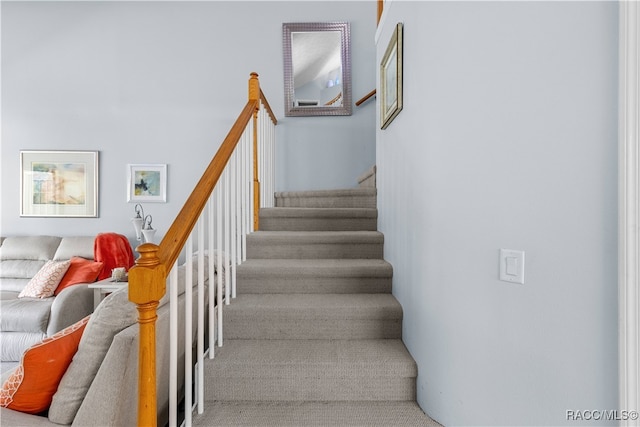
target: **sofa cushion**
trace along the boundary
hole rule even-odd
[[[38,260],[0,260],[0,290],[2,293],[2,299],[12,298],[16,298],[30,280],[42,267],[46,261]]]
[[[9,286],[21,286],[22,288],[26,285],[27,281],[26,279],[0,279],[0,300],[18,299],[19,291],[11,290],[5,290],[4,286],[5,282],[9,281]],[[16,282],[21,282],[21,285],[17,285]]]
[[[47,327],[49,320],[51,304],[53,304],[54,298],[39,299],[24,298],[20,299],[4,300],[0,301],[0,312],[3,314],[0,317],[0,329],[2,332],[9,331],[46,333]]]
[[[40,343],[29,348],[24,354],[19,365],[11,376],[3,384],[0,394],[0,406],[27,413],[36,414],[43,412],[49,407],[53,396],[63,375],[77,350],[80,339],[89,319],[89,316],[50,337],[46,338]]]
[[[87,326],[79,345],[78,350],[61,381],[58,390],[53,397],[49,412],[50,421],[61,424],[69,424],[73,421],[78,410],[116,334],[137,321],[137,310],[134,304],[129,301],[127,287],[108,295],[95,310]]]
[[[91,261],[80,257],[72,257],[70,260],[70,265],[68,269],[55,291],[54,294],[57,295],[64,289],[75,284],[82,283],[93,283],[97,278],[103,267],[103,263]]]
[[[38,298],[47,298],[53,296],[56,289],[70,265],[70,261],[56,261],[48,260],[45,264],[29,282],[21,292],[18,297],[21,298],[27,297]]]
[[[68,260],[75,256],[81,257],[90,260],[94,260],[94,242],[95,238],[92,236],[80,236],[76,237],[63,237],[52,259],[55,260]]]
[[[0,261],[0,277],[5,278],[15,278],[30,279],[37,274],[37,273],[44,265],[46,261],[40,260],[19,260],[4,260]]]
[[[30,347],[42,341],[46,336],[46,334],[41,332],[26,332],[4,331],[0,334],[0,356],[1,364],[4,366],[6,362],[15,364],[20,360],[26,350]]]
[[[52,260],[62,238],[53,236],[19,236],[17,237],[6,237],[0,247],[0,260],[11,259],[42,260]]]

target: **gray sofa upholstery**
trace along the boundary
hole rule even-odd
[[[78,284],[64,289],[57,296],[43,299],[31,298],[18,298],[19,294],[33,276],[37,273],[47,260],[67,260],[75,256],[92,260],[94,251],[94,237],[16,236],[0,238],[0,358],[2,362],[19,361],[24,351],[32,345],[39,342],[45,337],[50,336],[85,317],[93,311],[93,290],[88,288],[88,284]]]
[[[139,328],[138,323],[133,323],[114,336],[97,372],[93,378],[74,418],[71,426],[133,426],[137,424],[137,391]],[[160,302],[156,326],[157,402],[158,426],[167,425],[169,414],[169,369],[170,355],[169,336],[170,306],[167,294]],[[64,424],[52,422],[47,416],[31,415],[0,407],[0,417],[3,426],[40,426],[59,427]],[[184,330],[185,308],[185,282],[184,265],[179,270],[178,308],[179,330]],[[185,342],[183,334],[179,334],[178,345],[178,366],[184,366]],[[56,394],[62,393],[61,388],[74,381],[66,376],[73,370],[71,365],[62,380]],[[184,369],[179,368],[178,388],[184,396]],[[192,301],[195,308],[198,294],[197,278],[194,277]],[[127,293],[127,288],[108,296],[100,305],[108,305],[108,298],[116,298],[118,293]],[[3,384],[11,372],[2,375]],[[196,321],[197,313],[194,309],[192,320]],[[192,339],[196,338],[197,332],[194,326]],[[82,340],[89,339],[83,335]],[[85,334],[90,330],[88,325]],[[206,299],[206,287],[204,294]]]

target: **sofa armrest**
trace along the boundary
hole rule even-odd
[[[64,289],[60,294],[56,296],[52,305],[47,331],[47,336],[50,336],[82,319],[93,312],[94,307],[93,298],[93,289],[90,289],[88,284],[77,284]]]
[[[96,374],[82,402],[72,424],[80,426],[132,426],[136,424],[137,418],[137,411],[138,349],[139,345],[138,334],[139,327],[137,323],[128,327],[114,336],[109,349]],[[165,371],[168,372],[168,365]]]

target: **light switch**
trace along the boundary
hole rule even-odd
[[[499,276],[500,280],[515,283],[524,284],[524,252],[522,251],[504,249],[500,249],[500,267]]]
[[[507,256],[506,259],[506,274],[512,276],[517,276],[518,274],[518,258],[509,256]]]

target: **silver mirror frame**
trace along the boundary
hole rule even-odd
[[[285,116],[329,116],[352,115],[351,66],[350,39],[350,24],[347,22],[331,22],[321,23],[284,23],[282,32],[283,40],[284,74],[285,108]],[[341,36],[342,83],[343,89],[343,101],[341,106],[336,107],[326,106],[298,107],[294,106],[294,92],[292,50],[291,41],[293,32],[320,32],[324,31],[339,31]]]

